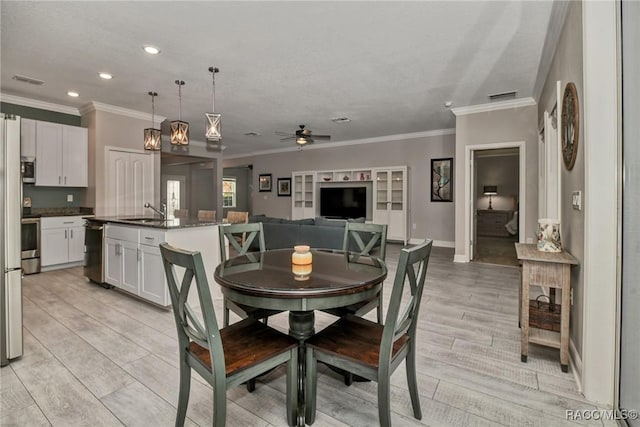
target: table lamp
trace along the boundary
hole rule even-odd
[[[489,196],[489,204],[488,209],[490,210],[494,209],[492,207],[492,195],[497,195],[497,186],[493,185],[485,185],[483,188],[483,194]]]

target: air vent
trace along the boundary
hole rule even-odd
[[[515,89],[514,91],[510,91],[492,94],[487,95],[489,96],[490,101],[502,101],[511,99],[515,99],[517,91]]]
[[[352,120],[347,117],[335,117],[337,118],[332,118],[331,121],[335,123],[347,123],[352,122],[350,121]]]
[[[14,75],[13,78],[15,80],[26,83],[36,85],[43,85],[44,81],[29,77],[25,76],[18,75]]]
[[[251,131],[243,133],[243,135],[248,136],[260,136],[261,134],[257,132]]]

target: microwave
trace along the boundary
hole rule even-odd
[[[23,158],[21,162],[22,178],[23,183],[35,183],[35,159],[31,158]]]

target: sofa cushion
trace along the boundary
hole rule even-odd
[[[318,225],[330,227],[337,227],[344,228],[346,222],[345,220],[337,219],[328,219],[324,217],[316,217],[315,220],[315,224]]]
[[[287,223],[305,225],[313,225],[315,224],[315,220],[312,218],[304,218],[306,219],[292,220],[284,220],[283,223]]]

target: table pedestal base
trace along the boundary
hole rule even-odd
[[[298,351],[298,406],[297,423],[298,427],[305,427],[305,388],[306,368],[305,364],[306,358],[306,349],[304,345],[304,341],[312,336],[315,332],[314,324],[315,320],[315,315],[314,311],[305,311],[303,312],[289,311],[289,335],[299,340],[300,344]]]

